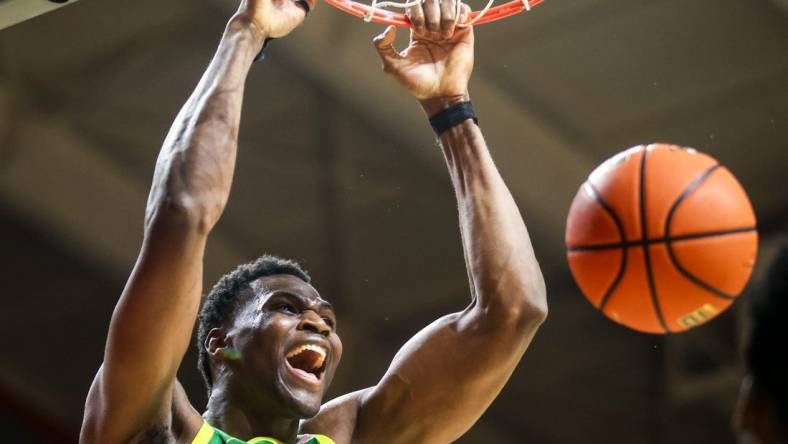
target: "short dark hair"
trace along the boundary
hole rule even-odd
[[[753,379],[753,387],[765,395],[775,403],[777,418],[784,429],[788,430],[788,362],[785,358],[784,350],[788,341],[788,243],[783,241],[776,258],[769,270],[765,286],[754,299],[753,305],[751,330],[746,352],[747,364]]]
[[[206,297],[198,318],[198,331],[196,342],[198,353],[198,367],[203,377],[210,395],[213,382],[211,374],[208,354],[204,346],[204,342],[208,334],[212,329],[224,326],[238,308],[254,294],[251,288],[251,283],[265,276],[287,274],[295,276],[310,284],[311,280],[309,275],[297,262],[266,254],[251,262],[240,265],[233,271],[221,277]]]

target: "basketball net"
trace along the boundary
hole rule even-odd
[[[366,22],[372,22],[403,27],[411,27],[411,23],[405,14],[389,10],[387,8],[404,11],[423,2],[423,0],[413,0],[406,2],[372,0],[369,5],[350,0],[324,0],[329,4],[347,13],[361,18]],[[502,19],[524,11],[529,11],[535,6],[543,2],[543,0],[512,0],[498,6],[493,6],[496,0],[488,0],[484,8],[478,11],[471,12],[468,21],[457,26],[466,27],[488,23]],[[457,0],[456,13],[458,17],[464,1]]]

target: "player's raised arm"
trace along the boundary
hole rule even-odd
[[[473,28],[455,28],[455,2],[448,0],[437,2],[428,0],[410,15],[422,33],[412,34],[410,46],[401,54],[392,47],[395,29],[391,27],[374,41],[385,69],[419,100],[439,136],[457,199],[464,252],[472,288],[471,303],[464,311],[443,317],[421,331],[400,350],[382,381],[360,397],[355,435],[359,442],[446,443],[456,440],[473,425],[503,388],[547,313],[544,282],[524,222],[510,193],[495,166],[469,105],[468,84],[473,65]],[[518,146],[511,149],[530,149]]]
[[[304,7],[290,0],[243,0],[237,14],[228,23],[214,58],[192,95],[179,113],[165,141],[158,158],[145,215],[144,240],[138,259],[113,314],[109,329],[103,364],[94,380],[87,401],[80,442],[103,443],[127,442],[149,427],[161,425],[168,429],[172,424],[170,416],[176,373],[189,343],[202,292],[203,256],[207,235],[218,220],[228,199],[236,157],[237,138],[245,79],[255,56],[261,49],[266,38],[284,36],[301,23],[305,15]]]

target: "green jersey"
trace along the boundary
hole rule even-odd
[[[248,441],[244,441],[230,436],[224,432],[211,426],[206,422],[204,422],[191,444],[285,444],[275,438],[257,437]],[[305,435],[298,435],[297,444],[336,444],[331,438],[323,435],[314,435],[309,434]]]

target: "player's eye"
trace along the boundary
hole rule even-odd
[[[322,319],[326,324],[327,325],[333,329],[335,327],[335,323],[333,319],[324,316]]]
[[[281,303],[276,306],[276,310],[279,311],[285,312],[291,314],[296,314],[297,312],[296,308],[291,304],[285,303]]]

